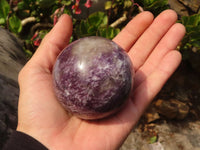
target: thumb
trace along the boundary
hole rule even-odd
[[[32,58],[31,57],[30,63],[33,63],[38,65],[44,69],[47,69],[51,71],[51,70],[56,59],[56,58],[61,51],[62,50],[66,47],[70,39],[72,32],[72,22],[71,17],[65,14],[63,15],[62,15],[57,23],[50,32],[46,35],[42,41],[40,46],[39,47],[36,51]]]

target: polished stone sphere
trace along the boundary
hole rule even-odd
[[[129,97],[132,89],[133,83],[134,71],[129,57],[125,51],[115,43],[113,41],[100,37],[92,36],[88,37],[82,38],[68,45],[59,55],[55,63],[53,70],[53,77],[55,93],[59,101],[68,112],[74,115],[83,119],[98,119],[106,117],[120,110],[125,103]]]

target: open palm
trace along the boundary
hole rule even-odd
[[[72,30],[72,23],[70,17],[66,15],[63,15],[53,29],[47,35],[43,40],[40,46],[31,59],[20,72],[19,77],[20,92],[18,116],[19,117],[17,130],[25,133],[33,137],[45,145],[48,149],[63,150],[67,149],[80,150],[91,150],[110,150],[119,148],[125,139],[139,119],[147,106],[159,91],[167,80],[178,66],[181,60],[181,56],[179,52],[174,50],[184,35],[185,31],[184,27],[180,24],[176,23],[177,17],[176,13],[171,10],[165,10],[155,20],[150,12],[145,12],[141,13],[128,23],[127,25],[113,40],[126,50],[131,59],[136,72],[135,77],[134,89],[132,95],[124,109],[112,116],[101,120],[93,121],[88,121],[82,120],[74,116],[68,114],[57,101],[53,91],[52,78],[52,68],[57,56],[60,52],[68,43]]]

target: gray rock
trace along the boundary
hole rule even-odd
[[[17,82],[18,74],[21,68],[22,68],[26,61],[26,57],[23,53],[22,46],[20,42],[16,37],[6,30],[0,27],[0,149],[2,149],[3,145],[8,138],[12,131],[16,129],[17,121],[17,107],[19,92],[18,84]]]
[[[155,107],[156,107],[159,113],[166,117],[170,119],[177,119],[182,120],[188,115],[190,108],[189,110],[189,106],[186,106],[188,105],[178,100],[174,99],[166,100],[158,99],[155,103]]]
[[[198,12],[198,11],[200,7],[200,0],[177,0],[179,1],[184,4],[184,5],[188,7],[194,12]]]
[[[195,121],[197,122],[178,122],[174,123],[170,122],[165,122],[157,124],[156,123],[152,129],[152,125],[151,128],[158,136],[158,140],[154,143],[149,143],[148,141],[149,137],[145,135],[147,135],[148,129],[146,132],[141,129],[140,130],[140,126],[136,127],[130,134],[124,143],[121,147],[120,150],[200,150],[200,131],[199,126],[200,128],[200,121]]]
[[[176,0],[168,0],[169,5],[171,9],[175,10],[178,15],[181,16],[188,16],[189,15],[188,12],[187,8],[182,4]]]
[[[0,134],[2,134],[6,132],[6,127],[7,129],[5,122],[0,120]]]
[[[6,30],[2,28],[0,28],[0,74],[4,76],[17,82],[17,78],[19,70],[20,70],[25,63],[26,62],[26,58],[24,54],[23,53],[22,45],[20,41],[16,37]]]

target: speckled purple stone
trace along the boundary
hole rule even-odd
[[[54,66],[53,72],[54,86],[55,92],[58,99],[66,110],[79,117],[83,119],[98,119],[103,118],[118,111],[125,103],[129,96],[133,85],[133,77],[134,73],[131,62],[128,56],[125,51],[116,44],[110,40],[101,37],[97,37],[86,37],[78,40],[72,43],[65,48],[58,57]]]

